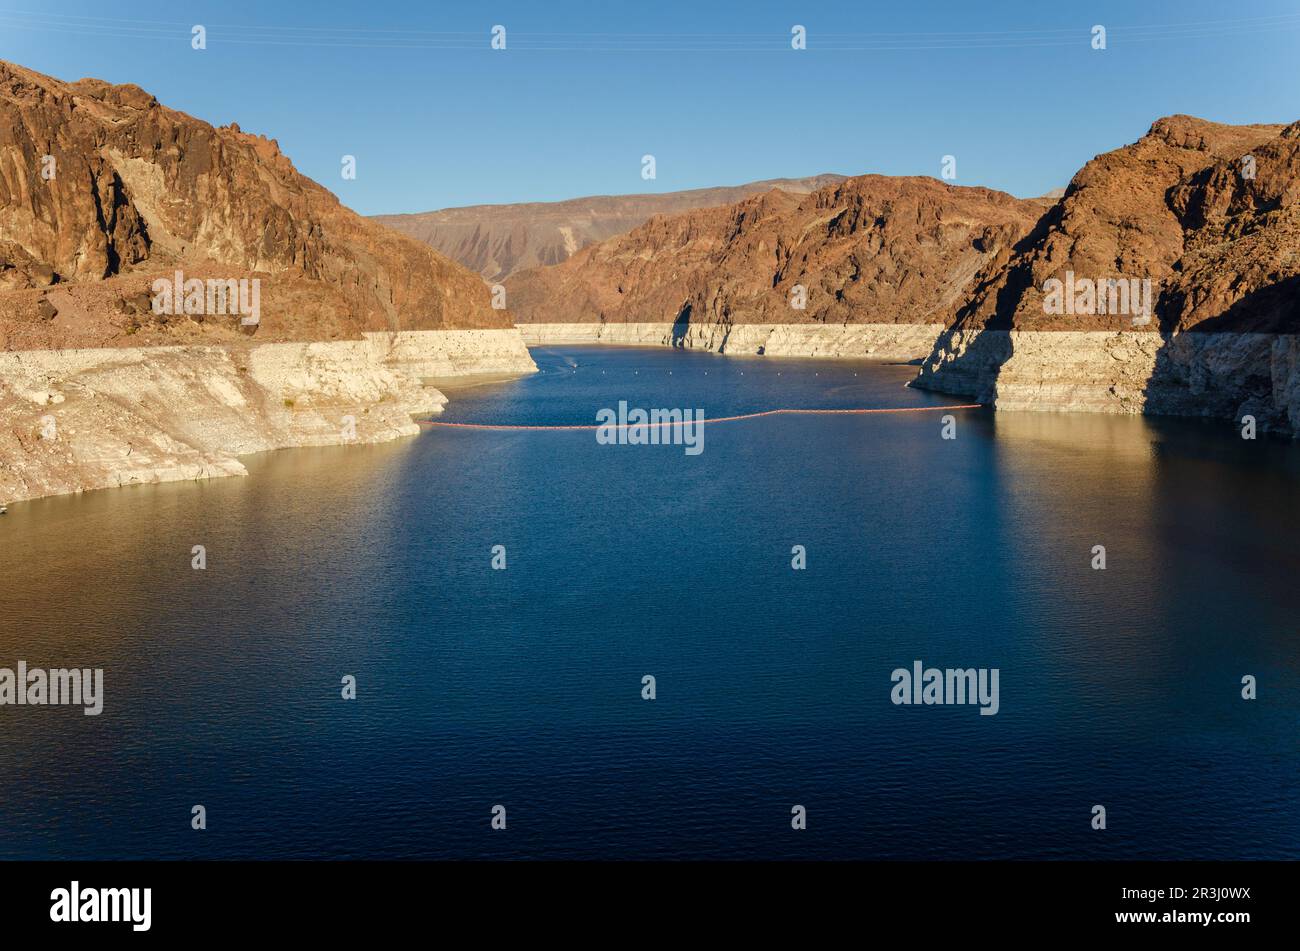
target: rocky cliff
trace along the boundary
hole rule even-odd
[[[364,333],[359,339],[322,342],[46,350],[0,353],[0,501],[10,501],[114,486],[245,474],[239,455],[279,448],[316,445],[383,442],[419,432],[411,414],[439,413],[447,399],[429,380],[483,373],[517,374],[533,364],[514,329]]]
[[[353,213],[323,188],[300,174],[272,140],[203,122],[165,107],[137,86],[116,86],[90,79],[67,83],[0,61],[0,502],[122,483],[241,472],[236,454],[283,446],[392,438],[415,431],[409,413],[441,409],[442,395],[424,385],[429,376],[531,371],[535,368],[509,314],[493,308],[481,279],[431,249]],[[196,296],[177,294],[170,313],[156,309],[158,279],[201,288]],[[238,309],[231,297],[256,304],[254,314]]]
[[[1300,383],[1295,374],[1296,335],[1300,326],[1300,125],[1226,126],[1182,115],[1158,120],[1138,143],[1095,157],[1076,176],[1063,197],[1007,259],[994,262],[977,276],[973,294],[954,311],[953,322],[924,364],[915,385],[982,398],[1003,408],[1168,413],[1230,417],[1254,415],[1262,425],[1289,432],[1300,430]],[[1149,281],[1151,306],[1145,314],[1109,291],[1110,281],[1134,286]]]
[[[230,322],[152,319],[147,299],[151,280],[182,270],[186,278],[261,278],[260,340],[301,340],[355,336],[362,331],[511,326],[508,316],[491,308],[489,294],[476,277],[420,243],[394,233],[342,206],[334,195],[297,172],[274,140],[244,133],[235,126],[218,128],[165,107],[141,88],[89,79],[67,83],[0,61],[0,292],[0,348],[170,344],[223,335]]]
[[[674,216],[658,216],[628,234],[591,247],[559,266],[522,272],[506,282],[510,305],[523,324],[606,323],[668,323],[677,342],[711,342],[766,353],[766,335],[740,328],[784,328],[781,333],[820,342],[839,336],[847,342],[825,354],[843,356],[866,353],[855,342],[867,336],[860,326],[931,326],[936,334],[982,268],[1006,259],[1048,206],[1047,202],[1022,200],[988,189],[951,186],[931,178],[894,178],[871,175],[848,179],[800,197],[776,190],[730,205]]]
[[[461,207],[421,213],[377,216],[374,220],[424,242],[495,283],[522,269],[560,264],[584,247],[629,231],[656,214],[676,214],[690,210],[732,203],[774,188],[800,195],[844,179],[841,175],[825,174],[803,178],[775,179],[739,185],[660,193],[586,197],[562,201]]]

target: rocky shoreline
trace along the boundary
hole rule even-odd
[[[955,328],[943,333],[911,386],[973,398],[1002,410],[1191,416],[1240,420],[1247,415],[1255,417],[1259,429],[1295,436],[1300,433],[1300,338],[1293,334],[1209,332],[964,330]]]
[[[519,334],[513,330],[449,330],[367,333],[355,341],[20,351],[0,354],[0,501],[10,502],[116,486],[247,474],[240,455],[282,448],[388,441],[420,432],[411,415],[441,411],[447,398],[427,380],[486,374],[525,374],[537,370]]]
[[[893,362],[909,362],[927,357],[943,328],[943,324],[676,324],[672,322],[574,322],[518,324],[519,329],[528,345],[595,343],[616,345],[667,346],[737,355],[855,359],[870,359]]]

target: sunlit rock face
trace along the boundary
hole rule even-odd
[[[381,441],[415,433],[412,414],[438,411],[446,400],[425,382],[431,377],[532,372],[535,367],[509,314],[494,307],[480,278],[430,249],[345,209],[331,193],[298,173],[273,140],[208,124],[163,106],[141,89],[90,80],[68,83],[0,62],[0,502],[123,484],[241,474],[240,454],[290,446]],[[239,288],[237,309],[189,286]]]
[[[182,270],[188,277],[261,278],[264,314],[256,335],[271,340],[351,338],[363,330],[511,327],[510,315],[494,308],[480,278],[425,246],[345,209],[333,194],[299,173],[274,140],[242,132],[235,124],[221,129],[166,107],[140,88],[88,79],[67,83],[0,61],[0,345],[7,349],[191,342],[234,332],[217,320],[153,320],[147,305],[152,280]]]
[[[691,328],[720,327],[725,334],[745,325],[945,324],[954,307],[970,293],[976,272],[1006,257],[1051,203],[1041,200],[1024,201],[990,189],[952,186],[931,178],[899,178],[871,175],[844,180],[799,197],[777,189],[735,204],[671,216],[657,216],[632,232],[586,248],[561,265],[521,272],[506,282],[511,309],[523,323],[605,322],[610,324],[668,322]]]
[[[361,339],[328,342],[29,351],[0,354],[0,500],[10,501],[106,487],[245,474],[240,455],[287,447],[383,442],[419,432],[412,415],[440,412],[447,399],[428,381],[472,374],[521,374],[536,369],[517,332],[509,329],[366,333]]]

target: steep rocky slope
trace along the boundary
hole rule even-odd
[[[844,179],[841,175],[825,174],[803,178],[775,179],[739,185],[652,194],[593,196],[562,201],[461,207],[421,213],[377,216],[373,219],[428,244],[455,261],[480,273],[486,279],[495,283],[522,269],[561,263],[586,246],[629,231],[656,214],[671,214],[731,203],[774,188],[800,195]]]
[[[272,140],[210,125],[163,106],[140,88],[86,80],[68,83],[0,62],[0,502],[121,484],[240,473],[237,454],[285,446],[389,439],[416,431],[409,414],[439,410],[445,399],[425,381],[440,376],[529,372],[535,368],[509,315],[493,307],[481,279],[421,244],[346,210],[331,193],[298,173]],[[155,313],[153,281],[178,274],[185,280],[220,280],[257,288],[256,320],[199,292],[197,312]]]
[[[954,312],[954,326],[942,335],[924,365],[916,385],[979,397],[1004,408],[1071,409],[1111,412],[1150,412],[1237,417],[1249,413],[1268,426],[1294,432],[1300,425],[1296,337],[1300,320],[1300,125],[1226,126],[1182,115],[1159,119],[1138,143],[1095,157],[1076,176],[1061,201],[1005,261],[994,262],[977,277],[973,294]],[[1134,321],[1135,313],[1095,313],[1081,287],[1073,313],[1062,313],[1049,298],[1056,281],[1104,283],[1112,279],[1152,282],[1150,322]]]
[[[1128,314],[1045,314],[1043,284],[1068,272],[1094,281],[1120,277],[1150,280],[1159,293],[1157,308],[1163,318],[1148,329],[1188,327],[1227,310],[1236,300],[1228,282],[1244,294],[1250,286],[1268,282],[1270,265],[1283,263],[1290,254],[1274,237],[1262,234],[1293,220],[1298,185],[1294,177],[1295,132],[1280,126],[1227,126],[1181,115],[1158,120],[1138,143],[1098,156],[1082,168],[1060,200],[1015,255],[982,273],[976,289],[955,315],[960,326],[1045,330],[1128,329],[1133,326]],[[1247,264],[1243,256],[1254,257],[1251,245],[1259,246],[1266,269],[1252,277],[1224,264]],[[1253,155],[1255,179],[1244,179],[1242,158]],[[1211,291],[1205,280],[1212,269],[1222,271],[1218,288]],[[1241,237],[1249,238],[1244,246],[1234,246]]]
[[[561,265],[522,272],[506,283],[511,308],[525,325],[602,323],[605,338],[620,337],[620,325],[668,324],[673,342],[769,353],[772,336],[788,342],[779,352],[839,355],[873,352],[862,326],[889,325],[888,340],[899,340],[899,327],[919,327],[901,356],[923,354],[980,269],[1005,258],[1051,203],[1021,200],[989,189],[951,186],[931,178],[897,178],[869,175],[849,179],[801,197],[776,190],[734,204],[673,216],[657,216],[630,233],[588,248]]]
[[[199,320],[155,321],[140,313],[151,279],[183,269],[186,277],[261,278],[261,322],[256,331],[261,340],[295,340],[353,336],[362,331],[510,326],[475,276],[417,242],[395,234],[343,207],[331,193],[298,173],[273,140],[240,132],[237,126],[218,128],[165,107],[140,88],[88,79],[67,83],[0,61],[0,291],[0,346],[7,348],[175,343],[229,329],[226,322],[204,328]]]

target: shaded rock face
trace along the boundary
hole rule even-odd
[[[982,270],[970,298],[957,308],[953,326],[940,337],[914,385],[988,400],[1005,409],[1050,409],[1256,418],[1261,428],[1300,434],[1300,370],[1294,360],[1300,315],[1300,124],[1231,127],[1182,116],[1159,119],[1138,143],[1098,156],[1078,173],[1058,205],[1015,247],[1013,255]],[[1045,313],[1045,285],[1070,273],[1096,281],[1116,277],[1151,280],[1154,303],[1151,323],[1135,327],[1129,314]]]
[[[391,232],[343,207],[330,192],[298,173],[273,140],[242,133],[236,125],[219,129],[163,106],[143,90],[89,79],[69,84],[0,61],[0,345],[9,348],[180,343],[199,333],[193,321],[180,320],[165,332],[137,337],[127,333],[120,301],[136,298],[157,278],[183,267],[187,276],[260,277],[264,290],[259,336],[272,341],[354,336],[363,331],[509,326],[508,314],[491,308],[488,291],[474,275],[417,242]],[[80,296],[80,304],[39,325],[46,287],[97,285]]]
[[[566,201],[474,206],[411,214],[375,216],[374,220],[432,246],[446,256],[480,273],[488,281],[497,282],[530,267],[558,265],[589,245],[632,230],[656,214],[671,214],[732,203],[776,187],[793,194],[804,194],[845,179],[842,175],[825,174],[803,178],[777,179],[738,185],[653,194],[585,197]]]
[[[560,266],[523,272],[506,282],[511,308],[522,322],[557,323],[577,321],[637,322],[672,321],[692,325],[887,323],[891,324],[943,324],[978,270],[1008,256],[1045,210],[1043,201],[1025,201],[988,189],[951,186],[930,178],[897,178],[869,175],[830,185],[802,197],[775,190],[732,205],[651,220],[630,233],[588,248]],[[806,294],[805,307],[796,307],[801,287]]]

